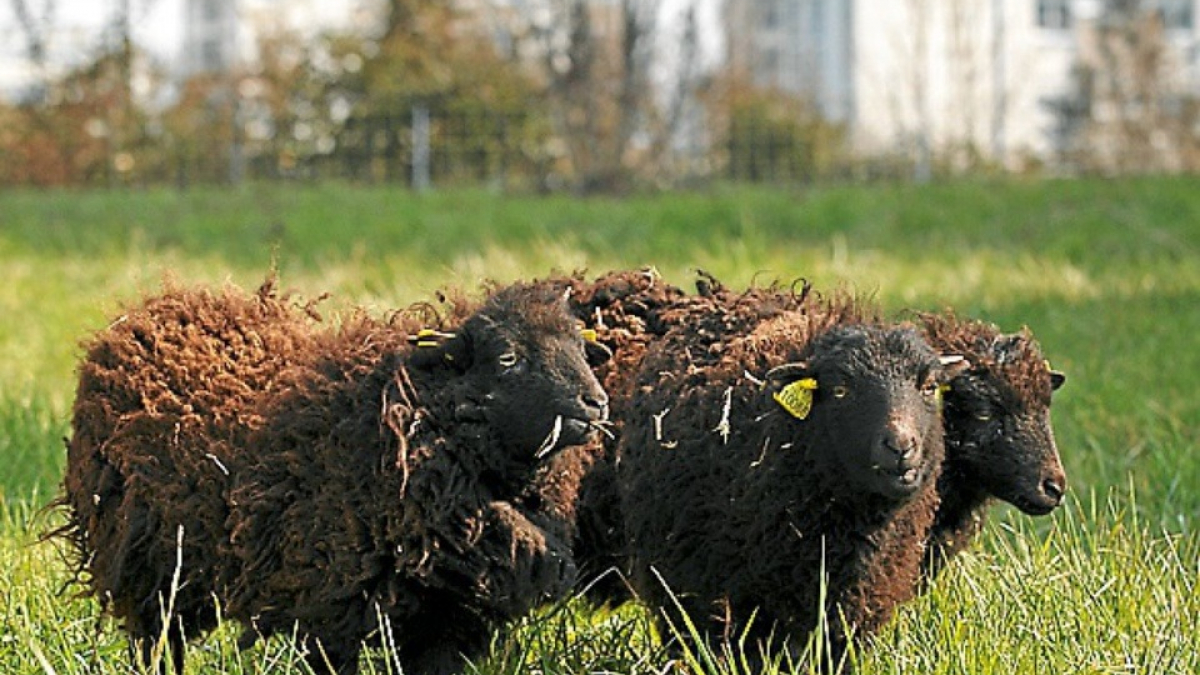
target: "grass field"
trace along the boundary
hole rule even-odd
[[[954,308],[1012,329],[1028,324],[1069,383],[1055,398],[1054,421],[1071,484],[1069,501],[1051,517],[1035,520],[998,507],[978,545],[896,620],[858,664],[861,673],[1200,673],[1200,384],[1200,181],[1163,178],[1126,181],[1010,181],[791,190],[734,188],[620,200],[504,197],[481,191],[415,195],[387,188],[288,185],[191,192],[0,192],[0,553],[0,673],[127,673],[124,642],[111,625],[97,632],[95,605],[62,592],[67,573],[54,550],[35,541],[50,522],[35,513],[57,490],[80,339],[170,275],[187,282],[257,284],[275,264],[285,286],[311,298],[328,291],[327,314],[360,303],[380,311],[426,297],[441,285],[544,275],[551,271],[655,265],[669,281],[686,286],[699,267],[738,287],[757,280],[807,278],[823,288],[845,283],[874,293],[890,310]],[[663,672],[667,661],[651,638],[644,610],[593,611],[576,602],[532,618],[501,640],[479,672]],[[190,651],[189,672],[300,673],[295,650],[283,639],[238,655],[232,627]],[[699,655],[682,673],[731,672]]]

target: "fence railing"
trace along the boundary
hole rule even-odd
[[[401,184],[418,189],[456,185],[486,185],[516,190],[538,190],[575,184],[585,178],[575,176],[563,141],[555,138],[547,119],[523,113],[480,109],[461,110],[418,105],[391,112],[351,117],[316,143],[310,132],[302,141],[291,132],[252,137],[227,122],[214,121],[213,140],[198,138],[143,138],[121,150],[101,143],[88,154],[94,170],[78,172],[73,184],[175,184],[180,186],[237,182],[243,180],[342,180],[356,182]],[[656,186],[716,179],[744,182],[805,183],[835,175],[828,145],[791,129],[740,120],[715,133],[705,129],[704,136],[715,140],[682,144],[689,161],[657,163],[654,176],[629,175],[635,185],[640,177]],[[673,165],[689,175],[665,176]]]

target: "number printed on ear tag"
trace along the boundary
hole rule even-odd
[[[817,387],[817,381],[812,378],[805,378],[789,384],[773,394],[773,398],[790,414],[800,420],[806,419],[811,410],[813,402],[813,392]]]

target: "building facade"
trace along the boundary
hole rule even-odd
[[[197,75],[229,72],[238,59],[238,3],[234,0],[184,0],[183,38],[179,59],[179,70],[184,77]]]
[[[828,120],[846,124],[854,151],[861,154],[924,149],[947,156],[966,149],[1005,165],[1014,166],[1029,158],[1048,158],[1056,151],[1055,116],[1047,101],[1069,94],[1073,69],[1090,28],[1105,16],[1109,0],[751,0],[727,0],[724,7],[728,60],[735,71],[757,85],[776,88],[810,99]],[[1200,45],[1197,23],[1200,0],[1142,0],[1143,7],[1159,10],[1172,57],[1183,80],[1196,87]]]

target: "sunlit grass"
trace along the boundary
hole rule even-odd
[[[1072,500],[1053,517],[1049,528],[1032,529],[1027,519],[1010,514],[999,519],[978,547],[962,555],[933,585],[929,592],[907,607],[858,659],[858,672],[1005,675],[1046,672],[1191,674],[1200,670],[1200,540],[1161,530],[1141,520],[1133,496],[1113,494]],[[34,544],[39,526],[26,506],[6,504],[0,533],[0,595],[4,601],[0,624],[0,671],[16,673],[128,673],[126,645],[109,621],[98,631],[95,602],[62,593],[68,574],[52,548]],[[496,637],[488,657],[468,667],[468,672],[486,675],[673,672],[694,675],[737,675],[745,673],[753,645],[688,646],[671,656],[653,637],[650,612],[635,605],[596,610],[579,599],[537,612]],[[280,636],[243,653],[236,650],[237,626],[226,626],[189,651],[190,672],[277,674],[306,672],[298,644]],[[773,651],[763,672],[807,675],[812,667]],[[396,673],[389,648],[363,659],[365,673]],[[694,633],[684,624],[665,637],[678,640]]]
[[[129,673],[126,644],[110,621],[98,623],[96,603],[62,591],[70,573],[53,548],[36,543],[49,522],[34,515],[58,488],[80,341],[170,275],[187,283],[233,283],[253,289],[275,266],[284,286],[307,298],[332,293],[319,307],[328,317],[360,304],[379,312],[420,300],[447,284],[473,287],[486,278],[504,281],[584,268],[594,271],[653,265],[671,282],[687,287],[701,268],[733,285],[805,277],[825,289],[845,284],[873,294],[890,310],[953,308],[1013,330],[1028,324],[1055,365],[1069,374],[1052,410],[1059,444],[1070,477],[1072,497],[1053,517],[1035,520],[999,507],[977,547],[961,558],[860,657],[861,673],[1199,673],[1200,462],[1193,459],[1200,443],[1200,192],[1189,178],[1126,181],[970,182],[947,185],[855,187],[794,191],[716,187],[705,193],[641,196],[626,200],[508,197],[477,191],[415,195],[385,187],[255,186],[231,192],[0,193],[0,454],[0,673]],[[598,612],[579,600],[541,612],[496,638],[491,655],[476,665],[478,673],[739,673],[739,654],[697,652],[674,662],[652,633],[650,615],[634,605]],[[302,673],[300,647],[282,637],[239,654],[236,626],[226,626],[188,653],[190,673]],[[385,650],[365,672],[395,672]],[[785,673],[804,671],[781,656],[774,667]]]

